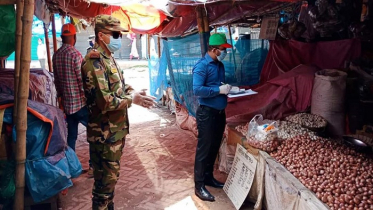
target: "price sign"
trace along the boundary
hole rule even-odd
[[[256,169],[257,161],[244,147],[239,144],[237,144],[236,152],[235,155],[231,170],[229,174],[226,182],[223,189],[230,199],[234,205],[237,210],[241,207],[247,196],[249,192],[253,182]]]
[[[268,18],[264,18],[262,22],[259,37],[259,39],[275,40],[278,26],[279,18],[275,17],[266,17]]]

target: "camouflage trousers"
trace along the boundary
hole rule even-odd
[[[113,202],[115,186],[119,177],[120,161],[125,142],[125,137],[123,139],[111,144],[103,143],[90,143],[90,155],[92,163],[94,179],[94,184],[92,192],[92,210],[101,210],[114,209],[114,204]]]

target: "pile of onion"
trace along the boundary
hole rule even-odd
[[[270,155],[275,158],[278,162],[282,164],[297,178],[308,188],[314,192],[319,199],[325,203],[332,209],[350,210],[354,209],[363,210],[373,210],[373,160],[363,154],[359,153],[352,149],[331,140],[318,137],[315,141],[307,135],[300,135],[282,142],[275,152]]]

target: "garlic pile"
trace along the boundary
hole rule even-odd
[[[322,128],[327,126],[327,122],[325,119],[318,115],[307,113],[300,113],[292,115],[291,115],[285,118],[286,121],[292,122],[300,125],[305,127],[312,128]]]
[[[319,199],[325,203],[332,209],[355,209],[364,210],[373,209],[373,160],[342,144],[337,143],[332,140],[321,138],[312,139],[307,135],[301,135],[282,142],[275,152],[269,154],[283,165],[308,188],[314,192]]]
[[[277,136],[280,140],[284,140],[295,137],[300,135],[307,134],[309,135],[311,139],[315,140],[317,137],[315,133],[314,132],[302,127],[299,125],[291,122],[285,121],[276,121],[278,126],[278,129]],[[248,123],[244,125],[239,125],[234,128],[241,133],[242,133],[242,135],[246,136],[248,128]]]

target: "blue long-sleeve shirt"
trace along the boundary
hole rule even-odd
[[[198,96],[199,104],[211,107],[215,109],[220,110],[225,109],[227,105],[227,96],[223,94],[219,94],[219,88],[222,84],[220,83],[225,83],[225,69],[223,64],[219,61],[214,61],[207,52],[206,55],[197,62],[193,69],[193,89],[194,95]]]

